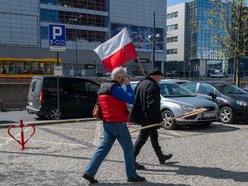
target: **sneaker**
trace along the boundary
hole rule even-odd
[[[164,155],[160,158],[159,159],[160,164],[165,164],[165,161],[171,158],[172,156],[172,154],[167,154],[169,155]]]
[[[144,170],[145,168],[146,167],[142,165],[137,163],[138,162],[135,162],[135,166],[136,170]]]
[[[95,184],[93,183],[97,183],[99,182],[95,179],[93,179],[95,178],[85,173],[83,174],[83,178],[84,178],[90,182],[90,183]]]
[[[128,179],[128,182],[139,182],[146,181],[145,177],[142,177],[138,175],[136,177],[132,179]]]

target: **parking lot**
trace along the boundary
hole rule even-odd
[[[164,165],[160,165],[157,159],[149,141],[144,147],[138,157],[137,161],[143,164],[147,169],[142,171],[138,171],[139,174],[146,177],[147,182],[133,184],[126,181],[123,153],[118,143],[115,143],[111,151],[97,173],[96,177],[100,183],[96,185],[202,185],[233,185],[248,185],[248,145],[247,141],[248,137],[248,125],[224,125],[220,123],[215,123],[208,127],[198,127],[184,128],[177,130],[159,130],[160,138],[159,138],[162,148],[165,153],[172,153],[173,157]],[[36,131],[33,137],[28,141],[24,150],[20,150],[18,143],[10,138],[7,132],[7,128],[0,128],[0,151],[1,155],[0,164],[0,179],[1,185],[87,185],[88,183],[81,177],[85,167],[101,141],[102,133],[100,121],[85,121],[81,122],[47,125],[40,125],[36,126]],[[19,138],[20,129],[11,129],[11,134]],[[24,132],[26,137],[31,133],[32,128],[24,128]],[[134,141],[137,137],[138,133],[132,133],[132,137]],[[130,130],[140,126],[132,125]]]

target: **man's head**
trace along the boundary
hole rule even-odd
[[[150,71],[148,75],[149,76],[153,79],[154,79],[158,84],[161,79],[163,75],[163,74],[160,70],[156,69],[155,69],[151,71]]]
[[[111,79],[114,80],[118,81],[120,85],[121,84],[122,85],[124,81],[127,76],[126,68],[122,67],[118,67],[114,69],[111,74]]]

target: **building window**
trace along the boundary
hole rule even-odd
[[[168,25],[167,27],[167,31],[176,30],[178,29],[178,24],[174,24],[172,25]]]
[[[167,52],[165,53],[170,54],[177,54],[177,49],[167,49]]]
[[[40,0],[40,3],[43,4],[56,5],[66,7],[75,8],[86,9],[102,11],[107,11],[107,4],[106,0]]]
[[[167,39],[167,43],[176,42],[178,41],[178,37],[176,36],[174,37],[168,37]]]
[[[45,9],[41,9],[40,12],[40,17],[41,21],[46,22],[60,23],[71,24],[76,24],[73,22],[68,21],[72,18],[75,18],[79,16],[80,14],[81,18],[76,22],[77,25],[93,26],[102,27],[107,27],[107,17],[103,16],[87,14],[81,14],[72,12],[68,12],[53,10]]]
[[[178,17],[178,12],[171,12],[173,13],[168,13],[167,15],[167,19],[171,19],[177,17]]]

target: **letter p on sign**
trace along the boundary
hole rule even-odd
[[[53,39],[56,39],[56,37],[61,37],[62,35],[62,28],[60,27],[54,26],[53,29]]]

